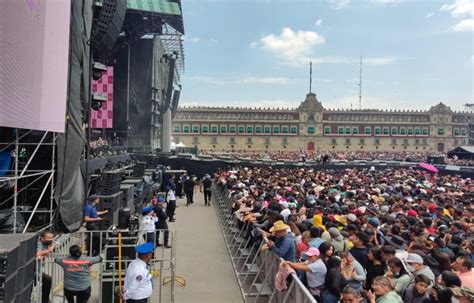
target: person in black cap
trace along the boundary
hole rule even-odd
[[[136,247],[135,250],[137,254],[137,258],[131,262],[127,268],[124,285],[124,290],[121,298],[126,299],[126,303],[146,303],[152,294],[153,288],[152,276],[148,270],[147,265],[153,257],[154,249],[154,243],[148,242]]]
[[[104,219],[98,216],[108,214],[108,210],[98,211],[96,207],[99,202],[99,197],[96,195],[91,195],[88,199],[83,211],[83,217],[85,225],[88,231],[89,231],[87,239],[87,247],[88,253],[94,256],[98,255],[100,250],[100,236],[98,232],[99,228],[99,222]]]

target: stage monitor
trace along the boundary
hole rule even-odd
[[[0,126],[28,129],[64,132],[65,123],[67,91],[71,1],[64,0],[41,1],[37,0],[17,0],[13,1],[1,1],[0,12]]]

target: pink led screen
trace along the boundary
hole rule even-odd
[[[13,127],[18,128],[64,132],[68,75],[69,34],[71,5],[69,0],[0,0],[0,126]]]
[[[99,80],[92,82],[92,93],[107,96],[107,101],[102,103],[102,108],[97,111],[93,110],[92,115],[91,123],[93,128],[112,128],[113,126],[113,67],[108,67],[106,72],[104,72]]]

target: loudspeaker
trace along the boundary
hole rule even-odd
[[[131,244],[127,245],[122,245],[122,270],[124,270],[125,272],[126,265],[124,261],[131,261],[135,259],[136,255],[135,248],[136,244]],[[116,246],[111,246],[107,245],[105,248],[106,260],[110,260],[117,261],[118,259],[118,247]],[[105,270],[108,271],[118,271],[118,262],[106,262],[105,266]]]
[[[101,288],[102,298],[101,302],[105,302],[118,303],[119,301],[118,275],[118,273],[117,272],[108,274],[104,272],[102,276],[102,283]],[[126,280],[125,279],[125,271],[123,271],[122,277],[122,281]]]
[[[102,0],[102,6],[97,8],[99,9],[97,18],[94,18],[90,43],[93,48],[93,52],[96,58],[101,57],[107,57],[113,48],[120,34],[125,17],[126,11],[127,0]]]
[[[9,303],[14,302],[14,300],[16,293],[16,279],[15,275],[13,275],[7,278],[3,276],[0,276],[0,303]],[[16,274],[16,271],[13,273]]]
[[[19,256],[19,244],[12,241],[5,240],[1,241],[0,239],[0,275],[7,277],[11,276],[16,270],[18,266],[19,260],[18,262]],[[2,235],[1,240],[6,235]]]

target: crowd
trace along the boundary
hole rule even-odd
[[[275,160],[308,161],[312,161],[320,163],[324,163],[330,161],[344,161],[365,160],[370,161],[374,160],[383,161],[391,161],[428,162],[428,156],[432,156],[434,153],[420,152],[410,152],[406,151],[398,152],[374,151],[351,151],[347,152],[325,151],[283,151],[269,152],[242,150],[238,150],[231,152],[221,152],[201,150],[200,155],[211,155],[218,158],[227,157],[235,159],[249,159],[258,161],[267,160]],[[445,157],[445,164],[464,166],[474,166],[474,160],[468,160],[458,159],[457,157],[449,158],[444,155],[439,155]]]
[[[247,235],[252,242],[263,241],[262,249],[271,250],[284,260],[280,267],[295,270],[298,275],[318,302],[374,302],[383,303],[406,302],[474,302],[474,182],[455,176],[434,175],[420,170],[404,168],[375,171],[362,169],[330,170],[312,170],[301,168],[254,168],[236,167],[231,170],[220,170],[215,174],[217,184],[228,190],[233,200],[233,212],[242,224],[248,223],[252,227]]]

